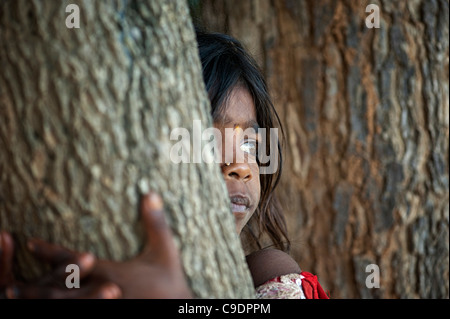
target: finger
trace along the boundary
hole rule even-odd
[[[11,286],[6,289],[6,295],[8,299],[119,299],[122,295],[121,289],[115,283],[102,283],[104,284],[95,283],[93,284],[87,284],[79,288],[66,288],[37,285],[19,285]]]
[[[66,263],[70,260],[76,260],[78,253],[77,253],[57,244],[53,244],[37,238],[30,238],[27,243],[28,248],[33,255],[41,261],[43,261],[55,265]]]
[[[62,263],[56,267],[49,273],[45,275],[37,282],[41,285],[50,284],[60,284],[65,281],[70,272],[67,268],[70,265],[74,264],[78,266],[80,280],[84,278],[91,274],[94,268],[96,263],[96,259],[94,255],[89,253],[81,253],[76,255],[76,260],[67,260],[66,263]]]
[[[12,279],[12,266],[14,246],[13,240],[10,234],[6,232],[0,232],[0,287],[7,285]]]
[[[83,278],[91,272],[95,264],[96,260],[95,256],[90,253],[81,253],[73,251],[59,245],[49,243],[40,239],[33,238],[28,241],[28,247],[35,257],[52,265],[55,267],[54,271],[45,278],[48,279],[49,277],[60,278],[66,276],[66,267],[70,264],[75,264],[79,266],[80,270],[80,278]]]
[[[41,286],[33,284],[29,284],[25,285],[15,285],[7,287],[6,291],[6,295],[8,299],[60,299],[65,297],[67,299],[74,298],[76,291],[67,290],[63,293],[61,288],[52,287],[48,286]]]
[[[155,193],[151,193],[142,197],[141,206],[141,213],[145,230],[147,237],[146,247],[144,249],[144,255],[149,253],[152,258],[156,257],[161,259],[168,264],[172,264],[176,260],[178,260],[178,253],[173,240],[172,233],[165,219],[163,204],[161,197]]]
[[[120,288],[116,284],[112,283],[106,283],[102,285],[97,289],[91,289],[90,293],[84,296],[80,296],[77,298],[86,299],[118,299],[122,297],[122,292]]]

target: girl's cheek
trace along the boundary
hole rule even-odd
[[[260,173],[259,165],[255,163],[256,164],[251,164],[250,163],[252,172],[256,174],[259,181],[259,171]]]
[[[258,192],[260,192],[260,174],[259,166],[256,164],[250,164],[252,165],[251,168],[253,178],[256,185],[258,185]]]

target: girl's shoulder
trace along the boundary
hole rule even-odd
[[[277,249],[263,249],[252,253],[246,257],[247,261],[255,286],[256,287],[274,278],[284,275],[302,272],[298,264],[289,254]]]
[[[288,254],[280,250],[274,249],[264,249],[253,253],[247,256],[247,261],[254,283],[256,290],[256,297],[262,299],[329,299],[328,295],[323,289],[318,281],[317,276],[301,270],[297,262]]]

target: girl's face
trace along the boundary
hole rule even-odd
[[[235,217],[236,229],[239,234],[258,206],[261,191],[259,173],[259,167],[256,162],[257,144],[260,139],[258,132],[258,124],[256,118],[256,111],[252,97],[247,89],[238,86],[232,90],[224,111],[218,119],[214,122],[214,126],[220,130],[222,137],[222,161],[221,165],[223,176],[225,180],[232,206],[232,211]]]

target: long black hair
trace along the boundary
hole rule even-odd
[[[220,116],[231,92],[235,87],[242,86],[249,91],[255,104],[257,121],[261,128],[266,128],[267,137],[266,142],[266,150],[269,149],[270,137],[270,128],[278,127],[281,132],[280,136],[283,140],[284,134],[280,120],[269,95],[266,82],[258,65],[238,40],[226,34],[206,32],[197,28],[196,32],[199,52],[203,70],[203,77],[212,107],[211,112],[213,119],[217,120]],[[248,229],[259,249],[263,248],[261,244],[261,240],[264,234],[268,235],[275,246],[284,251],[288,251],[290,244],[287,234],[286,222],[275,197],[274,191],[280,179],[282,170],[282,151],[280,139],[278,139],[277,147],[278,155],[278,168],[274,174],[261,174],[260,178],[261,188],[261,195],[259,204],[252,219],[255,218],[258,229],[256,233],[247,222]]]

